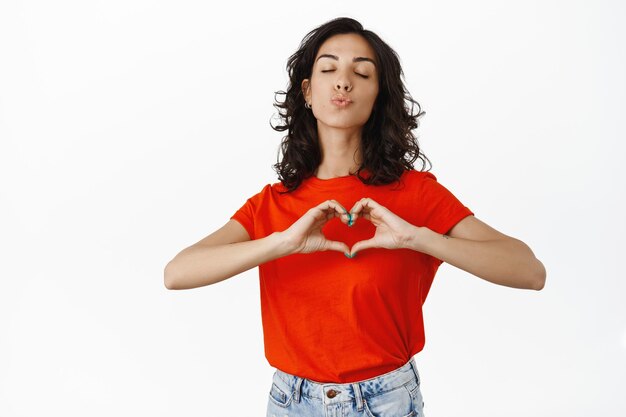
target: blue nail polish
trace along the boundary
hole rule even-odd
[[[344,254],[347,258],[351,258],[350,255],[344,252]]]

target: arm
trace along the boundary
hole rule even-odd
[[[166,266],[164,272],[165,285],[167,289],[189,289],[214,284],[271,260],[287,255],[291,249],[286,247],[280,233],[275,232],[263,238],[251,240],[246,230],[240,223],[231,219],[224,226],[195,244],[181,251]]]
[[[458,222],[446,235],[437,233],[425,227],[411,227],[407,247],[430,255],[495,284],[516,288],[541,290],[545,286],[546,272],[544,265],[535,257],[533,252],[524,242],[501,233],[471,215]]]
[[[330,219],[337,217],[346,225],[348,221],[348,215],[344,208],[335,200],[327,200],[310,209],[286,230],[281,232],[275,232],[263,238],[252,240],[244,227],[237,220],[230,219],[224,226],[195,244],[185,249],[175,256],[165,267],[165,286],[169,289],[186,289],[213,284],[238,274],[259,265],[284,256],[297,253],[308,253],[317,251],[334,250],[348,253],[349,249],[345,243],[327,240],[321,230]]]

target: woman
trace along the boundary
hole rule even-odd
[[[497,285],[540,290],[545,282],[546,270],[527,245],[488,226],[441,184],[431,172],[413,170],[413,162],[423,155],[412,132],[423,112],[413,115],[404,102],[416,103],[407,92],[401,79],[403,73],[396,53],[376,35],[351,18],[337,18],[311,31],[288,61],[290,81],[284,102],[278,104],[284,124],[273,129],[288,132],[282,143],[282,161],[274,165],[281,179],[248,199],[223,227],[178,254],[165,268],[165,284],[168,289],[182,289],[214,284],[259,265],[262,318],[266,359],[276,369],[268,397],[267,416],[361,416],[388,417],[424,415],[419,375],[413,356],[424,348],[422,307],[438,267],[444,261]]]

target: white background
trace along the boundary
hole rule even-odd
[[[286,61],[309,30],[337,16],[351,16],[378,34],[400,54],[408,89],[426,112],[416,133],[438,179],[487,224],[528,244],[547,269],[547,284],[541,292],[498,286],[443,263],[424,307],[427,346],[417,356],[427,417],[460,416],[626,416],[626,285],[621,266],[624,247],[624,104],[626,100],[625,5],[618,1],[419,1],[415,2],[283,1],[213,4],[203,1],[3,1],[0,7],[0,416],[264,416],[273,370],[264,358],[257,268],[214,285],[190,290],[166,290],[162,270],[174,255],[224,224],[246,199],[277,179],[273,168],[282,134],[271,129],[274,91],[287,89]]]

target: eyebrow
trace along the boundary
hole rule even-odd
[[[376,68],[376,63],[371,58],[365,57],[354,57],[351,62],[359,62],[366,61],[371,62]],[[339,60],[338,56],[330,54],[323,54],[318,57],[316,61],[322,58],[331,58],[335,60]]]

